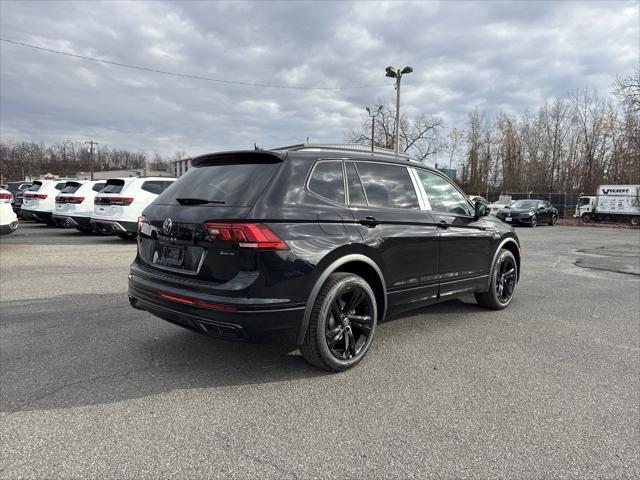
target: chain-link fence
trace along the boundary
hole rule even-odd
[[[558,209],[559,215],[562,218],[567,218],[573,216],[579,196],[577,195],[562,193],[537,193],[533,192],[529,193],[515,192],[480,192],[469,194],[472,195],[478,195],[485,198],[491,203],[497,201],[501,195],[510,195],[512,200],[529,199],[545,200],[549,202]]]

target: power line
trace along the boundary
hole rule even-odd
[[[247,82],[228,80],[197,75],[179,73],[162,70],[154,68],[134,65],[70,53],[7,39],[0,37],[0,41],[37,50],[80,59],[127,68],[144,71],[184,78],[200,80],[232,85],[283,89],[306,90],[336,90],[363,89],[387,86],[388,88],[389,84],[376,84],[336,87],[302,86],[292,86],[273,84]]]

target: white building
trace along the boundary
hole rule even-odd
[[[191,158],[184,158],[186,159],[176,160],[171,162],[172,166],[172,171],[175,177],[179,177],[187,171],[191,166]]]

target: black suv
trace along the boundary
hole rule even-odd
[[[399,313],[472,293],[481,306],[499,310],[509,305],[519,276],[520,246],[511,226],[487,216],[484,204],[473,204],[457,186],[438,171],[393,155],[295,146],[284,149],[228,152],[205,155],[192,159],[192,168],[148,206],[139,220],[138,252],[129,274],[129,297],[132,305],[185,328],[221,338],[261,340],[274,336],[297,343],[308,362],[330,371],[345,370],[359,362],[370,347],[378,321]]]

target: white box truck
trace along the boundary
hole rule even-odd
[[[581,218],[583,222],[587,223],[593,221],[605,221],[623,223],[629,223],[633,225],[640,225],[640,185],[603,185],[598,187],[597,196],[580,196],[574,217]]]

